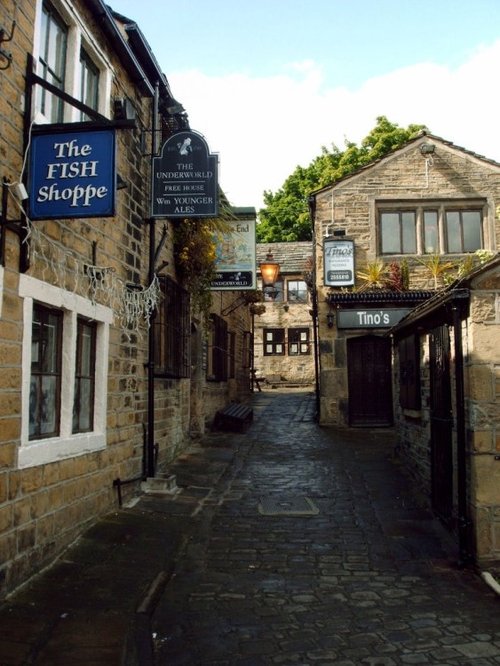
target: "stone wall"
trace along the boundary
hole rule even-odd
[[[282,383],[308,385],[314,383],[314,350],[311,314],[310,313],[311,305],[307,303],[281,303],[265,302],[266,312],[254,318],[254,342],[256,377],[265,377],[269,384],[277,384]],[[285,328],[285,354],[268,356],[264,354],[264,328]],[[287,340],[289,328],[304,328],[309,330],[309,354],[289,356]]]
[[[477,557],[486,563],[491,560],[500,561],[500,359],[498,350],[500,338],[500,270],[492,274],[487,274],[473,282],[471,295],[470,316],[468,323],[466,375],[466,403],[471,461],[470,466],[470,479],[471,515],[475,529]]]
[[[138,480],[123,486],[124,502],[138,492],[144,466],[144,450],[148,431],[148,328],[145,316],[124,320],[124,292],[143,293],[149,286],[150,209],[149,197],[152,99],[139,90],[87,3],[76,1],[73,6],[112,70],[110,99],[128,97],[136,111],[136,128],[116,130],[116,169],[127,187],[116,192],[116,212],[114,217],[35,221],[31,231],[29,269],[20,274],[19,259],[21,244],[17,233],[6,231],[5,265],[0,267],[0,507],[0,598],[48,563],[100,515],[119,507],[113,480]],[[32,441],[28,436],[31,351],[23,341],[31,330],[32,303],[38,300],[64,312],[64,337],[75,311],[98,324],[99,344],[106,353],[99,357],[95,372],[102,378],[101,400],[95,407],[101,418],[94,430],[75,439],[69,426],[68,436]],[[198,358],[191,377],[180,379],[154,379],[154,443],[158,448],[159,471],[189,444],[191,434],[200,435],[217,408],[236,398],[243,399],[249,395],[248,366],[242,368],[244,341],[250,336],[251,318],[247,307],[227,318],[229,331],[236,332],[236,376],[215,388],[206,385],[203,367],[203,323],[194,324]],[[23,109],[25,90],[26,53],[33,53],[35,5],[31,0],[18,1],[15,38],[8,46],[14,57],[10,67],[1,72],[0,119],[0,177],[18,181],[23,157]],[[173,250],[173,223],[164,219],[156,225],[154,247],[158,247],[165,232],[167,238],[156,265],[164,265],[161,272],[176,280]],[[95,265],[103,269],[99,275],[107,277],[104,286],[90,280],[85,266]],[[0,4],[0,25],[9,30],[11,23],[11,4]],[[238,294],[226,294],[214,300],[216,312]],[[9,219],[17,219],[21,213],[9,195]]]

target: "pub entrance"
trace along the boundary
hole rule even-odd
[[[370,335],[352,338],[347,340],[348,385],[349,399],[349,425],[364,427],[372,426],[381,427],[391,426],[393,421],[391,366],[391,343],[389,338]]]

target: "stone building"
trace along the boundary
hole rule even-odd
[[[492,564],[497,567],[500,560],[500,361],[500,260],[498,256],[465,277],[454,282],[431,299],[417,308],[391,330],[395,351],[394,374],[396,425],[399,454],[418,485],[429,498],[435,513],[457,534],[461,559],[464,563],[475,561],[485,568]]]
[[[186,111],[173,96],[167,80],[136,23],[110,10],[101,0],[22,0],[0,3],[1,36],[13,34],[7,49],[0,54],[0,159],[2,183],[0,243],[0,597],[48,563],[100,515],[118,507],[118,498],[137,493],[144,478],[158,475],[212,421],[215,411],[231,400],[244,400],[249,394],[251,320],[247,307],[226,317],[220,313],[235,296],[229,292],[213,297],[208,323],[191,305],[191,296],[179,276],[174,240],[182,220],[151,218],[151,159],[170,136],[190,129]],[[54,203],[60,206],[57,216],[44,207]]]
[[[500,422],[498,399],[499,328],[498,251],[500,240],[500,164],[425,132],[387,156],[312,194],[310,202],[316,248],[315,275],[318,304],[319,370],[319,407],[321,423],[344,427],[385,427],[434,509],[458,536],[462,559],[499,561],[498,429]]]
[[[279,276],[274,286],[275,291],[264,293],[265,312],[254,317],[254,366],[257,378],[262,379],[267,386],[293,385],[315,385],[315,352],[311,313],[311,298],[306,280],[312,269],[312,246],[310,242],[282,242],[278,243],[257,243],[257,267],[270,253],[280,268]],[[262,281],[259,277],[259,287],[262,288]]]

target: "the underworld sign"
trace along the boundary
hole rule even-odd
[[[214,217],[218,214],[217,179],[217,156],[209,153],[209,149],[205,140],[199,133],[192,131],[183,131],[173,135],[163,144],[160,156],[152,159],[152,217]]]
[[[29,171],[29,207],[31,219],[93,217],[114,216],[116,179],[115,172],[115,131],[107,129],[36,133],[31,140]]]

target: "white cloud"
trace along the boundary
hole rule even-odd
[[[333,143],[342,149],[346,138],[357,143],[375,126],[377,116],[383,115],[402,126],[412,123],[426,124],[433,133],[466,148],[500,161],[500,143],[498,113],[500,106],[498,75],[500,68],[500,41],[472,53],[466,62],[454,69],[433,63],[420,63],[368,80],[359,89],[326,88],[320,67],[312,61],[289,64],[285,73],[265,78],[254,78],[238,73],[215,78],[196,70],[168,74],[168,78],[175,96],[187,110],[192,128],[204,134],[212,151],[220,154],[220,185],[233,205],[261,207],[263,190],[277,190],[298,164],[305,166],[320,153],[322,144],[329,147]]]

